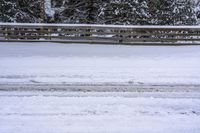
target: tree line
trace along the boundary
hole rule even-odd
[[[0,0],[0,22],[14,22],[39,23],[44,16],[44,20],[41,22],[50,23],[74,23],[81,24],[79,23],[96,24],[116,24],[139,25],[195,25],[200,24],[200,2],[197,0],[51,0],[45,0],[45,13],[43,17],[41,15],[41,11],[42,9],[40,4],[41,0]],[[48,1],[50,1],[52,5],[48,5]]]

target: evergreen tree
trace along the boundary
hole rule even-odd
[[[39,18],[40,18],[39,14],[40,12],[39,7],[41,6],[37,5],[40,3],[38,1],[32,0],[20,0],[16,1],[12,0],[2,0],[0,3],[0,20],[4,22],[35,22],[39,22]]]
[[[19,22],[26,22],[31,23],[31,22],[33,23],[40,22],[41,15],[40,12],[41,12],[40,1],[36,0],[18,0],[16,1],[16,5],[19,9],[17,10],[19,10],[16,14],[16,21]]]
[[[195,3],[194,9],[197,23],[198,24],[200,25],[200,1],[196,0]]]
[[[102,10],[100,16],[100,18],[102,18],[104,23],[107,24],[137,24],[141,23],[142,24],[146,24],[145,19],[148,18],[146,2],[143,0],[111,0],[111,2],[105,2],[105,4],[103,4]]]
[[[18,13],[18,10],[16,8],[16,3],[14,1],[10,0],[1,0],[0,3],[0,21],[5,22],[15,22],[15,15],[17,11]]]
[[[65,10],[58,13],[57,11],[57,15],[60,14],[59,16],[61,16],[56,20],[66,23],[97,23],[97,17],[96,13],[98,12],[98,8],[96,7],[98,3],[94,0],[84,0],[86,1],[78,0],[68,0],[65,4],[64,6]]]
[[[194,1],[188,0],[177,0],[175,6],[173,13],[174,15],[173,17],[174,23],[172,24],[177,25],[195,25],[197,23],[197,19],[194,8],[195,8],[195,4]]]
[[[46,0],[45,4],[49,3],[46,5],[44,18],[45,18],[44,22],[67,23],[77,23],[100,24],[120,24],[143,25],[194,25],[198,23],[200,24],[200,4],[199,0],[83,0]],[[41,22],[41,8],[40,4],[41,0],[0,0],[0,21],[5,22],[28,22],[32,23]],[[53,5],[54,9],[50,9]]]
[[[149,24],[152,25],[173,25],[173,11],[175,4],[174,0],[149,0],[148,3],[149,12],[150,18],[148,21]]]

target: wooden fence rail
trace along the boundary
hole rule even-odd
[[[100,43],[105,44],[103,43],[110,44],[108,43],[115,44],[164,44],[168,45],[173,44],[171,45],[182,44],[180,45],[187,44],[200,44],[200,26],[136,26],[114,25],[98,25],[76,24],[34,24],[28,23],[30,24],[24,23],[0,23],[0,41],[14,41],[43,42],[55,42],[90,43]]]

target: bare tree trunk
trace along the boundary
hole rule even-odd
[[[95,23],[95,18],[97,14],[94,13],[96,13],[95,8],[95,1],[93,0],[88,0],[88,7],[87,5],[88,9],[88,14],[87,19],[87,23],[91,23],[89,24],[94,23]]]
[[[40,0],[40,11],[41,9],[40,14],[40,18],[41,16],[40,22],[43,23],[44,23],[45,17],[45,7],[44,3],[45,5],[45,0]]]

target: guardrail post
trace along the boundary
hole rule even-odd
[[[121,28],[119,31],[120,35],[119,33],[119,43],[123,43],[123,35],[121,34],[122,32]]]
[[[49,27],[48,28],[48,32],[49,40],[51,40],[52,32],[51,34],[52,30],[51,29],[53,28]]]
[[[6,25],[5,30],[5,39],[8,40],[8,27]]]

